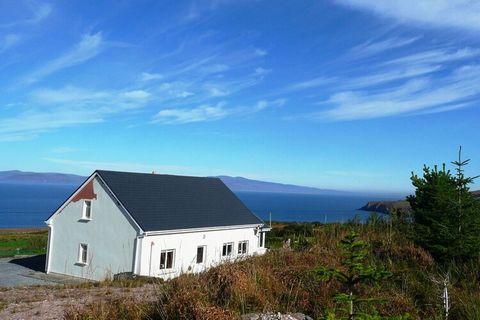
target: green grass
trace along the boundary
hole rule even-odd
[[[45,254],[47,245],[48,235],[47,231],[19,232],[6,232],[0,231],[0,257],[8,257],[18,255],[30,255]]]

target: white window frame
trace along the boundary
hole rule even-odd
[[[240,255],[247,255],[248,253],[249,241],[247,240],[242,240],[244,241],[239,241],[238,244],[237,254]],[[243,250],[243,245],[245,245],[245,250]]]
[[[78,254],[78,258],[77,263],[83,265],[88,265],[89,260],[88,255],[88,247],[89,247],[87,243],[80,243],[79,246]],[[83,259],[84,257],[85,255],[85,259]],[[84,248],[85,246],[85,250]]]
[[[84,200],[83,204],[82,213],[82,220],[88,221],[92,220],[92,201],[90,200]],[[87,218],[87,207],[89,210],[89,215]]]
[[[201,246],[197,246],[196,263],[197,264],[204,264],[206,259],[206,245],[199,245]],[[203,253],[202,257],[202,261],[200,262],[198,262],[198,250],[199,248],[203,248],[202,255]]]
[[[265,245],[265,232],[261,231],[259,233],[259,245],[257,245],[261,248],[263,248]]]
[[[222,257],[229,257],[233,256],[233,254],[234,242],[226,242],[228,243],[223,243],[222,250],[221,255],[222,253]],[[230,246],[230,252],[228,252],[228,246]],[[224,250],[225,246],[227,249],[226,248],[225,253],[224,255]]]
[[[160,255],[160,259],[159,264],[160,270],[173,270],[175,267],[175,249],[168,249],[166,250],[161,250]],[[167,267],[168,265],[168,253],[172,252],[172,260],[171,267]],[[162,263],[162,254],[165,254],[165,260],[163,266]]]

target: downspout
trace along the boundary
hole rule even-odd
[[[51,252],[51,248],[53,237],[53,224],[52,226],[51,222],[46,222],[48,229],[48,238],[46,252],[45,271],[48,274],[50,271],[50,264]]]
[[[150,249],[149,265],[149,275],[151,278],[151,269],[152,265],[151,267],[152,259],[152,252],[154,244],[153,240],[152,242],[151,240]]]
[[[135,252],[133,270],[133,274],[136,275],[141,275],[142,270],[141,269],[142,254],[143,240],[144,237],[142,233],[141,235],[136,236],[135,245]]]

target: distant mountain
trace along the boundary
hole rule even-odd
[[[281,193],[306,194],[345,194],[345,192],[327,189],[321,189],[310,187],[253,180],[241,177],[222,176],[218,176],[231,190],[235,192],[239,191],[252,192]],[[17,170],[10,171],[0,171],[0,183],[23,183],[28,184],[39,183],[62,184],[70,184],[79,185],[88,177],[71,174],[57,173],[47,173],[25,172]]]
[[[0,183],[7,183],[30,184],[37,183],[60,184],[73,184],[78,185],[84,181],[87,177],[72,174],[54,173],[45,173],[27,172],[16,170],[10,171],[0,171]]]
[[[261,181],[257,180],[253,180],[241,177],[221,176],[216,176],[219,178],[233,191],[248,192],[256,192],[279,193],[302,194],[346,194],[347,192],[340,191],[327,189],[322,189],[310,187],[270,182]]]

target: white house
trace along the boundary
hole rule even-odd
[[[199,272],[224,261],[265,253],[265,232],[270,229],[256,216],[217,178],[210,178],[106,171],[96,170],[46,221],[49,231],[46,265],[46,272],[97,280],[108,278],[118,274],[128,274],[157,277],[166,279],[190,272]]]

